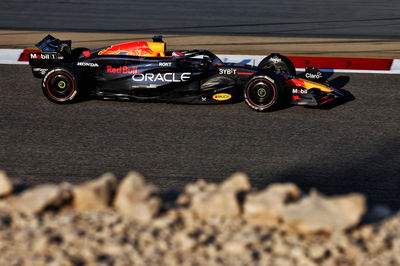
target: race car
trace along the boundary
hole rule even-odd
[[[344,96],[341,91],[330,86],[323,74],[316,68],[307,68],[305,78],[297,77],[293,63],[286,57],[279,54],[271,54],[263,59],[257,66],[233,63],[225,63],[212,52],[204,50],[167,51],[161,36],[155,36],[152,42],[144,41],[134,41],[91,50],[84,48],[71,49],[72,41],[63,41],[48,35],[36,45],[40,51],[29,53],[29,62],[34,76],[42,80],[42,89],[45,96],[51,101],[57,103],[68,103],[77,102],[90,98],[110,99],[199,104],[211,104],[239,102],[244,100],[250,108],[259,111],[265,111],[289,104],[311,106],[321,106]]]

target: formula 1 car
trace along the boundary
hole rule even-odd
[[[106,99],[112,99],[199,104],[208,104],[238,102],[244,100],[248,106],[257,111],[266,111],[290,103],[295,105],[320,106],[344,96],[340,90],[331,87],[318,69],[308,67],[305,78],[297,77],[293,63],[286,57],[279,54],[272,54],[263,59],[258,66],[222,62],[216,55],[209,51],[203,50],[167,51],[161,36],[155,36],[152,42],[137,41],[113,45],[98,49],[91,50],[84,48],[71,49],[71,41],[62,41],[49,35],[36,45],[41,51],[29,53],[29,62],[34,76],[42,79],[42,89],[45,96],[51,101],[58,103],[66,103],[75,102],[91,97]]]

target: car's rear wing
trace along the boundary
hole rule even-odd
[[[61,62],[65,60],[71,53],[71,46],[72,42],[69,40],[61,40],[57,39],[50,35],[47,35],[46,37],[35,45],[40,51],[38,52],[34,52],[29,54],[29,64],[32,68],[33,75],[38,78],[42,78],[49,68],[49,67]]]
[[[47,35],[46,37],[35,45],[40,51],[45,52],[51,52],[66,53],[70,53],[71,51],[71,47],[72,41],[70,40],[60,40],[50,35]]]

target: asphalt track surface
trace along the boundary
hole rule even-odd
[[[11,1],[0,1],[0,29],[9,29],[59,31],[120,32],[166,34],[197,34],[271,36],[330,37],[400,39],[400,6],[398,0],[387,0],[383,1],[369,0],[329,0],[325,1],[313,0],[295,0],[277,1],[255,0],[251,1],[233,0],[193,0],[183,1],[177,0],[165,1],[161,0],[145,1],[119,0],[64,0],[58,1],[36,0],[15,0]]]
[[[305,190],[314,187],[326,194],[337,194],[351,192],[364,192],[372,202],[385,203],[396,208],[400,207],[400,159],[399,154],[400,146],[399,125],[400,117],[398,75],[364,75],[360,74],[344,75],[336,74],[330,78],[338,85],[342,85],[355,96],[355,100],[328,110],[293,107],[268,113],[255,112],[242,103],[227,105],[186,105],[92,100],[72,105],[59,105],[49,102],[42,94],[39,80],[33,78],[28,66],[0,65],[0,169],[6,170],[11,177],[20,179],[29,184],[66,181],[79,182],[93,178],[105,172],[111,171],[121,178],[130,170],[137,170],[146,176],[147,180],[160,186],[163,191],[180,188],[186,183],[202,178],[215,182],[219,181],[237,171],[248,173],[254,186],[262,188],[272,182],[295,182]]]

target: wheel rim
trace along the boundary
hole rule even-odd
[[[252,81],[247,88],[247,98],[252,105],[259,107],[266,107],[274,103],[276,97],[276,93],[275,86],[269,81],[265,79],[257,79],[253,81]]]
[[[75,90],[75,86],[73,78],[67,73],[63,72],[56,72],[51,74],[48,78],[46,82],[46,90],[50,97],[58,101],[64,101],[70,99],[70,97],[74,94]]]
[[[261,98],[262,98],[266,97],[267,94],[267,90],[263,87],[261,87],[257,89],[257,96]]]

